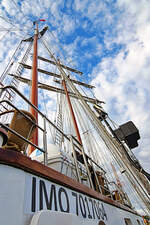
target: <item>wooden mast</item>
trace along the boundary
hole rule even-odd
[[[67,88],[66,82],[63,76],[62,77],[62,86],[63,84],[65,95],[66,93],[67,100],[69,107],[69,108],[71,115],[74,127],[77,138],[77,139],[82,146],[82,142],[78,127],[77,123],[73,109],[70,98]],[[61,68],[60,60],[58,58],[57,62],[60,68]]]
[[[37,58],[38,36],[38,21],[34,22],[35,27],[34,38],[33,51],[33,55],[32,72],[32,77],[31,94],[31,103],[37,107],[38,107],[38,81],[37,64]],[[36,128],[33,138],[32,142],[36,145],[38,145],[38,129]],[[38,122],[38,114],[32,106],[30,109],[31,114],[35,117],[37,124]],[[33,152],[35,148],[32,146],[30,146],[28,154],[29,155]]]
[[[63,78],[62,82],[62,86],[63,84],[64,89],[67,99],[70,111],[72,117],[73,123],[77,138],[80,144],[82,144],[81,138],[78,127],[74,112],[72,106],[69,94],[68,95],[67,85],[66,87],[66,82]]]

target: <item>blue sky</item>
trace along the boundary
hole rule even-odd
[[[131,120],[136,124],[140,131],[141,139],[139,142],[139,147],[133,150],[135,154],[145,168],[150,172],[150,165],[149,161],[150,155],[150,103],[150,92],[149,88],[150,82],[150,13],[150,1],[146,0],[93,0],[58,0],[54,1],[50,0],[24,0],[20,1],[14,0],[2,0],[0,4],[0,68],[2,72],[5,66],[12,54],[21,36],[28,34],[32,35],[32,21],[38,19],[46,19],[45,24],[49,26],[49,32],[46,38],[52,37],[51,32],[58,41],[59,45],[63,46],[63,53],[66,63],[77,68],[83,72],[83,76],[77,78],[95,85],[94,93],[97,98],[106,102],[104,107],[108,112],[110,117],[118,124]],[[59,56],[62,51],[60,47],[56,56]],[[9,28],[12,32],[7,32],[2,28]],[[23,29],[23,31],[14,31],[11,29]],[[51,40],[51,43],[57,44],[57,40]],[[41,23],[40,28],[44,25]]]

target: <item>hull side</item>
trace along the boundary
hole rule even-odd
[[[0,220],[0,224],[7,225],[26,225],[30,224],[33,217],[38,211],[43,210],[48,214],[50,213],[52,217],[56,218],[55,214],[58,213],[58,215],[67,217],[75,221],[74,217],[77,217],[77,220],[82,221],[79,224],[89,223],[94,225],[99,223],[100,219],[106,224],[115,225],[124,224],[124,218],[130,218],[133,224],[137,224],[137,219],[142,221],[142,218],[133,211],[105,197],[83,185],[79,184],[75,181],[75,186],[73,180],[62,175],[57,172],[55,175],[59,175],[61,180],[57,181],[56,176],[51,179],[49,178],[56,172],[38,163],[46,172],[50,173],[48,177],[37,171],[37,162],[30,160],[29,158],[15,152],[14,154],[19,157],[9,162],[8,158],[4,160],[4,155],[2,161],[2,151],[0,154],[0,180],[1,178],[0,199],[1,202],[0,207],[1,215]],[[34,172],[31,172],[31,164],[26,170],[24,165],[28,166],[27,161],[35,166]],[[66,185],[63,184],[63,179],[66,179]],[[19,160],[20,156],[23,161]],[[70,186],[68,183],[70,180]],[[18,163],[15,162],[17,159]]]

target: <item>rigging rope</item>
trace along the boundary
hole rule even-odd
[[[43,102],[45,110],[45,113],[48,118],[48,113],[46,105],[45,101],[46,103],[45,96],[43,88],[41,91],[42,92]],[[54,135],[51,129],[51,127],[49,123],[49,128],[52,139],[52,140],[54,144]],[[41,81],[43,80],[41,75],[39,72]]]
[[[92,152],[91,150],[91,155],[95,162],[98,161],[98,164],[101,164],[102,162],[102,160],[99,159],[98,154],[100,155],[101,159],[103,159],[103,165],[105,171],[108,171],[108,176],[109,174],[112,179],[111,174],[112,174],[110,169],[111,168],[106,166],[108,163],[108,159],[109,157],[111,162],[112,158],[110,158],[110,154],[107,152],[103,150],[103,146],[101,149],[100,144],[100,142],[98,145],[98,140],[100,141],[96,135],[97,134],[92,134],[95,133],[91,131],[95,131],[94,125],[90,123],[89,124],[90,120],[85,120],[86,116],[87,116],[87,112],[85,110],[82,106],[82,105],[78,100],[78,104],[81,106],[84,113],[80,114],[80,116],[78,115],[79,113],[79,107],[78,107],[76,102],[74,99],[74,104],[72,105],[75,105],[74,110],[76,111],[76,115],[78,116],[80,127],[82,123],[83,124],[84,124],[85,129],[89,131],[90,129],[91,133],[87,132],[85,133],[91,136],[90,138],[87,138],[88,142],[88,145],[90,145],[91,149],[95,151]],[[91,127],[92,125],[92,129]]]
[[[4,40],[2,39],[5,38],[5,36],[11,31],[7,31],[1,38],[0,41]]]
[[[3,17],[5,16],[0,16],[0,18],[9,24],[13,25],[11,26],[14,27],[18,30],[18,26],[17,28],[16,24],[14,24],[10,19]],[[20,30],[26,35],[24,36],[29,35],[31,34],[28,32],[24,32],[24,30],[19,28],[19,30]],[[31,27],[26,26],[28,29],[29,30],[31,30]],[[25,27],[25,25],[23,26]],[[19,25],[20,25],[20,24],[19,23]],[[33,25],[32,24],[32,26],[33,26]],[[15,32],[14,31],[14,33],[15,33]]]
[[[80,108],[78,107],[76,103],[77,101],[72,99],[72,104],[74,107],[74,111],[76,114],[76,118],[80,125],[82,132],[83,133],[85,133],[85,129],[88,130],[90,130],[92,125],[91,123],[90,125],[88,120],[87,119],[85,124],[85,119],[87,115],[86,112],[82,106],[82,105],[78,99],[78,104],[80,104]],[[98,156],[97,154],[96,147],[95,143],[97,142],[95,137],[93,134],[92,139],[92,145],[88,140],[88,145],[92,146],[93,148],[95,145],[95,150],[94,152],[90,151],[89,147],[88,149],[87,149],[92,157],[95,161],[95,163],[97,159],[98,161]],[[109,159],[105,160],[105,164],[103,165],[107,165],[108,160]],[[108,173],[111,174],[110,169],[105,170],[110,172]],[[71,90],[71,88],[69,85],[68,90]],[[84,115],[83,116],[83,111],[86,114]],[[82,111],[80,114],[81,109],[82,107]],[[83,124],[85,125],[82,125]],[[100,161],[99,162],[100,164]]]
[[[72,63],[73,62],[67,59],[69,58],[68,55],[65,54],[67,54],[65,48],[64,50],[63,44],[62,46],[59,40],[49,28],[47,33],[52,36],[57,44],[56,46],[57,46],[63,51],[61,52],[57,47],[58,51],[58,52],[62,58],[61,57],[62,63],[67,62],[68,64],[69,65],[74,66],[74,64]],[[76,80],[75,76],[74,77]]]
[[[142,203],[138,197],[135,191],[135,190],[131,184],[131,182],[130,184],[127,178],[128,177],[123,174],[124,179],[125,183],[125,185],[124,189],[126,189],[126,191],[131,200],[133,204],[133,207],[136,203],[139,207],[140,205],[140,207],[143,211],[143,212],[147,213],[148,212],[147,209],[144,208],[144,204],[142,204]]]
[[[76,87],[72,84],[62,68],[59,67],[59,64],[58,67],[59,69],[62,73],[63,78],[67,81],[72,89],[76,94],[81,101],[85,109],[89,115],[89,118],[93,124],[96,128],[103,141],[111,153],[115,160],[117,160],[119,165],[120,165],[124,164],[125,168],[126,168],[127,172],[126,174],[128,179],[131,183],[134,188],[134,186],[133,177],[134,179],[138,185],[135,189],[138,195],[141,199],[147,208],[148,209],[150,209],[147,203],[147,199],[149,199],[149,197],[143,187],[143,185],[139,182],[137,177],[132,170],[131,165],[126,162],[128,161],[125,161],[123,150],[121,147],[113,137],[108,132],[102,124],[95,115],[94,113],[89,106],[84,100],[79,92]],[[48,47],[46,42],[43,42],[43,43],[51,57],[56,63],[57,65],[57,62],[54,56],[51,52],[50,48]],[[143,192],[142,196],[140,190],[144,191]],[[122,160],[122,164],[121,162]],[[131,176],[132,174],[132,178]]]
[[[17,47],[10,60],[5,69],[0,77],[0,82],[3,83],[3,81],[5,78],[6,73],[7,73],[12,65],[13,61],[12,61],[15,56],[17,52],[20,48],[22,44],[22,41],[20,41]]]
[[[17,10],[18,8],[19,12],[21,12],[24,17],[28,18],[23,12],[17,3],[13,0],[11,0],[14,4],[16,7]],[[29,20],[30,20],[30,19],[29,18]]]
[[[116,129],[120,126],[115,122],[114,122],[108,115],[107,117],[113,126],[115,130]]]

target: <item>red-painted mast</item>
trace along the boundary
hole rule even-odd
[[[38,61],[37,58],[38,36],[38,22],[34,22],[35,27],[34,38],[33,51],[33,55],[32,72],[32,77],[31,94],[31,103],[37,107],[38,107],[38,80],[37,65]],[[32,142],[36,145],[38,145],[38,128],[36,128]],[[36,122],[38,123],[38,114],[32,106],[30,109],[31,114],[36,118]],[[30,155],[35,149],[33,146],[30,146],[28,154]]]
[[[75,131],[76,133],[77,138],[80,144],[82,144],[82,142],[78,127],[76,119],[74,113],[71,102],[70,97],[68,93],[67,86],[66,87],[66,82],[63,78],[62,82],[62,86],[63,84],[64,89],[67,99],[69,107],[73,122]]]

